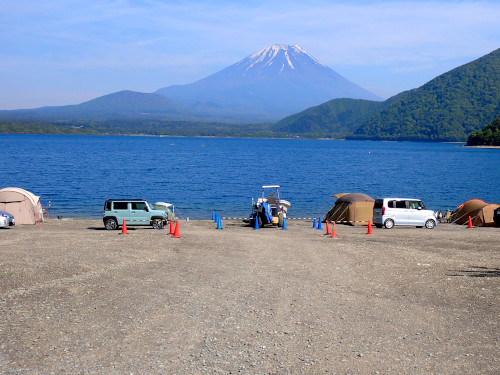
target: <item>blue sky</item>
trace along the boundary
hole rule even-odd
[[[235,1],[217,0],[200,1],[122,0],[0,0],[0,109],[32,108],[41,106],[75,104],[121,90],[148,92],[174,84],[190,83],[216,72],[272,44],[297,44],[314,57],[355,83],[384,98],[422,85],[438,75],[478,58],[500,47],[500,0],[468,1],[358,1],[340,0],[336,1],[278,0]]]

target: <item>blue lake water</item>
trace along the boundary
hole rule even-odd
[[[101,216],[103,203],[107,198],[144,198],[153,202],[161,201],[174,203],[182,216],[197,219],[210,219],[212,210],[217,210],[221,216],[246,217],[250,213],[252,198],[260,196],[260,186],[266,184],[280,184],[281,197],[292,202],[289,217],[323,216],[336,200],[329,195],[347,192],[362,192],[375,198],[387,196],[421,198],[429,209],[454,209],[457,205],[471,198],[479,198],[491,203],[500,203],[500,149],[471,149],[452,144],[270,139],[239,139],[160,137],[38,135],[12,135],[0,134],[0,188],[11,186],[20,187],[39,195],[43,204],[53,216],[97,218]]]

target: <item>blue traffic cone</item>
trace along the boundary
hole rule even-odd
[[[217,225],[216,229],[223,229],[222,226],[221,222],[221,218],[219,216],[218,218]]]
[[[258,218],[256,215],[255,217],[254,221],[255,219],[254,226],[254,230],[258,230],[260,229],[259,227]]]
[[[314,228],[318,227],[317,226],[316,216],[315,218],[314,216],[313,227]]]
[[[286,224],[286,220],[284,217],[283,220],[282,230],[287,230]]]
[[[212,214],[212,220],[216,221],[215,220],[215,212],[213,209]]]
[[[317,229],[319,230],[322,230],[321,218],[319,216],[318,221]]]

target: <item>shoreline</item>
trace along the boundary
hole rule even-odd
[[[320,137],[312,137],[296,135],[277,137],[264,136],[260,137],[246,136],[230,136],[188,135],[151,134],[118,134],[104,133],[100,134],[84,133],[77,134],[73,133],[0,133],[0,134],[11,135],[31,135],[72,136],[102,136],[109,137],[113,136],[122,137],[143,137],[166,138],[192,138],[215,139],[254,139],[259,140],[263,139],[276,140],[309,140],[332,141],[353,141],[376,142],[403,143],[410,143],[451,144],[463,145],[458,147],[483,148],[500,148],[500,146],[465,146],[466,141],[443,141],[421,140],[394,140],[384,139],[348,138],[344,137],[340,138]]]
[[[485,145],[469,146],[465,145],[461,147],[472,148],[477,148],[494,149],[500,149],[500,146],[489,146]]]

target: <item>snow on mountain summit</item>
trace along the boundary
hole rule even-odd
[[[296,69],[292,62],[300,58],[304,59],[308,58],[313,62],[319,65],[326,66],[311,56],[304,50],[301,47],[297,46],[274,44],[257,52],[245,59],[241,60],[238,64],[242,64],[247,66],[247,70],[260,63],[264,66],[269,66],[276,62],[281,63],[283,69],[285,65],[292,69]]]
[[[326,68],[326,66],[310,55],[300,47],[296,45],[286,45],[274,44],[251,55],[235,64],[235,67],[244,68],[245,71],[254,70],[262,70],[266,69],[271,70],[275,73],[282,73],[288,70],[295,70],[304,65],[317,65]]]

